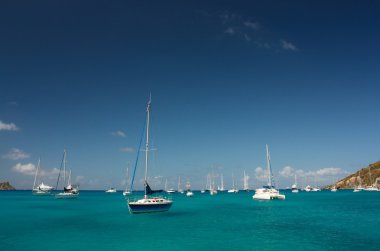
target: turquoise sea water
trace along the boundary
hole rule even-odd
[[[380,192],[365,192],[339,191],[335,193],[328,191],[313,193],[302,192],[298,194],[284,192],[287,197],[285,201],[253,201],[252,196],[253,192],[241,192],[237,194],[220,193],[215,196],[195,192],[194,197],[189,198],[182,194],[173,195],[174,203],[170,211],[165,213],[130,215],[125,201],[121,193],[107,194],[103,192],[81,191],[80,197],[74,200],[57,200],[52,197],[44,197],[32,196],[30,191],[18,191],[8,192],[2,191],[0,195],[0,250],[51,250],[55,251],[84,250],[217,250],[380,250]]]

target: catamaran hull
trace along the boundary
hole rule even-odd
[[[256,193],[253,197],[253,199],[258,200],[285,200],[285,195],[278,195],[264,194],[256,195]]]
[[[262,188],[260,189],[256,189],[254,196],[253,194],[253,199],[258,200],[274,200],[278,199],[281,200],[285,200],[285,195],[280,194],[278,191],[279,190],[273,189]]]
[[[135,214],[145,213],[149,213],[164,212],[169,210],[172,205],[172,202],[168,203],[158,204],[149,204],[145,205],[136,203],[129,203],[128,205],[130,213]]]

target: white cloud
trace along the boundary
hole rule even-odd
[[[260,28],[260,24],[256,22],[247,21],[245,22],[244,23],[245,26],[254,30],[258,30]]]
[[[295,171],[292,167],[288,166],[286,166],[281,170],[280,169],[279,173],[282,177],[287,178],[294,176]]]
[[[83,176],[76,176],[75,179],[75,183],[79,183],[83,180],[84,180],[85,177]]]
[[[341,169],[342,168],[337,168],[332,167],[328,168],[323,168],[316,171],[316,175],[321,176],[332,176],[336,175],[341,174],[343,173]]]
[[[12,167],[12,171],[25,175],[29,175],[31,176],[35,175],[36,169],[37,168],[33,163],[29,163],[25,164],[17,163],[16,165]],[[54,169],[47,170],[39,169],[39,176],[41,177],[45,177],[50,179],[53,178],[57,178],[58,172],[59,174],[59,169],[57,168],[52,168]]]
[[[16,160],[28,158],[30,157],[30,154],[28,154],[19,149],[15,148],[12,148],[8,153],[2,156],[2,158],[7,159]]]
[[[9,104],[7,105],[12,106],[18,106],[18,103],[16,101],[12,101],[7,103]]]
[[[244,34],[244,37],[246,41],[251,41],[250,35],[249,37],[247,34]]]
[[[130,147],[126,147],[124,148],[120,148],[120,151],[124,152],[128,152],[129,153],[134,152],[134,148]]]
[[[122,131],[119,130],[111,133],[112,136],[125,138],[126,136],[126,134]]]
[[[41,169],[39,171],[39,175],[42,177],[46,177],[50,179],[55,178],[57,178],[59,171],[59,169],[57,168],[52,168],[54,169],[46,170],[48,171]]]
[[[232,35],[236,34],[236,31],[233,27],[229,27],[223,32],[230,35]]]
[[[271,47],[271,45],[267,42],[263,42],[257,40],[253,42],[255,43],[254,44],[259,48],[261,48],[270,49]]]
[[[287,40],[283,40],[281,41],[282,47],[283,49],[288,50],[296,51],[298,50],[296,46],[290,42],[286,41]]]
[[[0,131],[3,130],[12,131],[16,131],[20,129],[13,123],[5,123],[0,120]]]
[[[12,170],[19,173],[26,175],[35,175],[36,168],[34,164],[30,163],[26,164],[17,163],[16,165],[12,167]]]
[[[266,181],[268,177],[267,174],[266,170],[265,170],[261,167],[257,167],[255,170],[255,178],[258,180],[262,181]]]
[[[333,167],[323,168],[317,170],[307,171],[301,169],[297,170],[294,169],[290,167],[284,167],[279,173],[282,177],[286,178],[290,178],[294,177],[294,174],[296,174],[299,182],[303,182],[303,183],[308,185],[317,183],[322,184],[327,184],[331,183],[334,179],[338,179],[349,174],[345,171],[340,168]]]

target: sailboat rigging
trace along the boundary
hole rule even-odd
[[[37,186],[35,185],[39,183],[38,177],[39,179],[39,172],[41,159],[39,157],[38,162],[35,175],[33,187],[32,191],[33,195],[50,195],[50,193],[53,188],[53,187],[47,185],[42,182]]]
[[[66,157],[67,153],[65,148],[64,151],[63,158],[62,160],[60,169],[58,177],[56,186],[56,190],[57,190],[60,178],[61,170],[63,165],[63,178],[64,182],[63,192],[58,193],[54,196],[58,199],[68,199],[77,198],[79,194],[78,188],[77,187],[73,187],[71,183],[71,168],[69,171],[69,175],[67,185],[66,184]]]
[[[148,183],[148,168],[149,160],[148,162],[149,152],[149,130],[150,122],[151,100],[150,96],[148,101],[146,113],[147,113],[146,122],[146,134],[145,157],[145,165],[144,188],[144,197],[138,200],[128,199],[128,206],[130,213],[134,214],[141,213],[146,213],[161,212],[168,211],[172,205],[173,201],[169,199],[161,197],[152,197],[148,196],[156,193],[164,191],[162,190],[152,190]]]
[[[255,194],[253,195],[253,199],[260,200],[269,200],[278,199],[285,200],[285,195],[280,194],[278,190],[275,188],[273,179],[273,175],[271,170],[270,155],[268,145],[266,145],[267,161],[267,178],[268,176],[267,186],[255,190]]]

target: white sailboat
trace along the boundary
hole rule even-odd
[[[144,197],[140,199],[136,200],[128,199],[127,205],[128,203],[129,212],[133,214],[142,213],[164,212],[169,210],[173,203],[173,201],[169,199],[161,197],[149,197],[156,192],[162,192],[162,190],[157,191],[153,191],[150,187],[148,183],[148,164],[149,142],[149,134],[150,118],[151,98],[149,98],[147,108],[146,131],[145,163],[144,192]]]
[[[221,192],[224,192],[225,190],[224,185],[223,174],[221,174],[221,179],[220,186],[218,190]]]
[[[210,195],[212,195],[212,196],[217,194],[217,190],[215,188],[214,173],[212,168],[212,173],[210,179]]]
[[[312,187],[309,185],[307,185],[304,190],[307,192],[308,192],[312,191]]]
[[[371,166],[369,166],[369,171],[368,169],[369,177],[370,185],[367,186],[362,190],[367,191],[379,191],[378,189],[373,183],[371,172]]]
[[[79,194],[78,188],[72,186],[71,181],[71,168],[69,171],[69,175],[67,183],[66,187],[65,185],[63,191],[64,192],[57,193],[55,196],[55,198],[60,199],[70,199],[77,198]],[[64,151],[63,158],[63,162],[62,160],[63,166],[63,173],[64,185],[66,184],[66,154],[67,156],[66,149]],[[60,177],[60,173],[62,168],[62,164],[61,166],[57,182],[57,185],[58,187]],[[58,188],[56,186],[56,191],[57,189]]]
[[[335,183],[335,179],[333,176],[333,185],[331,189],[329,190],[332,192],[337,192],[336,181]]]
[[[177,191],[182,194],[184,193],[184,192],[181,185],[181,178],[179,175],[178,184],[177,190],[178,189]]]
[[[104,192],[108,193],[115,193],[118,191],[113,187],[111,187]]]
[[[253,199],[258,200],[271,200],[276,199],[285,200],[285,195],[280,194],[278,190],[275,187],[272,181],[273,178],[271,170],[270,157],[270,155],[268,145],[266,145],[267,161],[267,173],[268,179],[267,186],[255,190],[255,194],[253,195]]]
[[[359,178],[358,176],[359,180],[359,183],[355,188],[353,191],[354,192],[359,192],[363,190],[362,183],[362,178],[360,176],[361,172],[359,170]]]
[[[166,178],[165,185],[165,191],[170,194],[171,193],[175,193],[175,190],[172,188],[168,189],[168,184],[167,186],[168,183]]]
[[[187,181],[186,186],[186,196],[188,197],[192,197],[194,195],[192,191],[191,190],[191,185],[189,181]]]
[[[236,184],[234,176],[234,174],[232,174],[232,178],[233,184],[232,188],[227,191],[229,193],[238,193],[239,191],[240,190],[236,189]]]
[[[244,169],[243,180],[243,190],[245,191],[249,191],[249,177],[250,176],[246,175],[246,173]]]
[[[127,167],[126,176],[126,187],[124,192],[123,190],[123,195],[126,196],[130,195],[132,193],[130,187],[130,181],[131,183],[129,172],[129,167]]]
[[[39,183],[39,175],[40,163],[40,159],[39,157],[34,180],[34,182],[32,192],[33,195],[50,195],[51,191],[52,189],[53,191],[53,187],[47,185],[42,182],[38,185],[35,185]]]
[[[292,193],[298,193],[299,191],[299,189],[297,187],[297,176],[295,173],[295,182],[292,186],[291,189]]]

